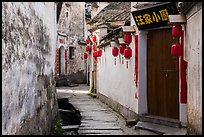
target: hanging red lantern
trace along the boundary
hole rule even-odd
[[[182,50],[181,52],[182,49],[180,44],[173,44],[171,48],[171,55],[174,56],[181,56],[182,54]]]
[[[96,42],[96,38],[97,39],[95,34],[92,38],[93,42]]]
[[[130,47],[127,47],[124,51],[124,56],[126,59],[130,59],[132,56],[132,51]]]
[[[118,48],[117,47],[113,47],[112,52],[113,57],[114,55],[114,63],[116,66],[116,57],[118,56],[119,52]]]
[[[96,51],[97,49],[97,48],[96,44],[93,44],[93,50]]]
[[[118,56],[119,51],[117,47],[114,47],[112,50],[112,55],[116,57],[117,56]]]
[[[86,53],[84,53],[84,59],[87,59],[88,58],[88,54]]]
[[[126,45],[120,45],[119,50],[120,48],[120,54],[123,55],[124,55],[124,51],[126,47]],[[124,57],[122,55],[122,64],[124,64]]]
[[[176,25],[172,26],[172,36],[174,37],[178,37],[182,36],[182,26],[180,25]]]
[[[131,33],[125,33],[124,36],[124,42],[128,44],[130,44],[132,41],[132,37]]]
[[[93,57],[98,57],[98,52],[96,51],[94,52],[93,53]]]
[[[124,51],[126,47],[125,45],[120,45],[119,50],[120,48],[120,54],[122,54],[123,56],[124,52]]]
[[[90,43],[90,39],[88,37],[86,40],[86,44],[89,44]]]
[[[102,49],[98,50],[98,57],[101,57],[102,55],[102,50],[100,50]]]
[[[90,52],[89,51],[91,50],[90,46],[86,46],[86,51]]]

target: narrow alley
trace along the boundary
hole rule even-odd
[[[57,90],[57,98],[59,99],[66,98],[69,103],[72,104],[75,109],[80,112],[82,118],[81,119],[81,124],[79,125],[70,125],[70,123],[68,122],[64,122],[68,125],[62,125],[62,129],[64,129],[63,133],[60,134],[67,135],[186,135],[186,131],[185,127],[180,129],[166,126],[162,126],[155,124],[153,125],[157,127],[152,127],[152,125],[148,123],[146,123],[151,128],[145,128],[145,123],[145,122],[137,122],[142,125],[141,126],[137,124],[136,126],[137,121],[132,124],[127,124],[127,120],[117,112],[116,112],[108,106],[99,100],[94,96],[91,95],[89,91],[89,86],[88,86],[84,84],[80,84],[72,87],[58,87]],[[68,129],[68,131],[65,130]],[[64,104],[65,106],[65,101]],[[74,132],[71,131],[76,131]]]
[[[103,103],[96,98],[91,97],[89,94],[89,86],[83,84],[75,87],[61,87],[57,88],[57,94],[58,98],[68,98],[68,101],[78,110],[79,110],[82,116],[81,122],[82,122],[80,126],[79,127],[78,134],[81,135],[137,135],[136,131],[132,128],[128,128],[126,125],[125,120],[122,116],[115,112],[113,110]]]
[[[87,2],[2,2],[2,127],[2,135],[8,135],[202,135],[202,2]]]

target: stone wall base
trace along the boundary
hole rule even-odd
[[[138,114],[137,114],[133,111],[124,106],[113,100],[105,96],[98,92],[97,93],[97,98],[101,101],[107,105],[115,111],[121,115],[126,119],[128,120],[133,119],[135,119],[137,121],[139,118]]]

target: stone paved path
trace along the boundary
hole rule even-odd
[[[77,109],[79,110],[82,116],[82,122],[78,131],[79,135],[136,135],[136,133],[134,129],[133,128],[129,128],[125,126],[125,119],[111,109],[106,105],[101,102],[96,98],[92,98],[92,97],[88,95],[89,91],[89,87],[85,85],[80,85],[76,87],[63,87],[57,88],[57,92],[59,96],[66,98],[68,98],[70,103]]]

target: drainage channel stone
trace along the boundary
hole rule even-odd
[[[59,114],[62,120],[62,128],[64,131],[63,135],[76,135],[78,134],[78,130],[81,123],[81,115],[79,111],[70,103],[69,102],[67,98],[58,98],[58,106]]]

